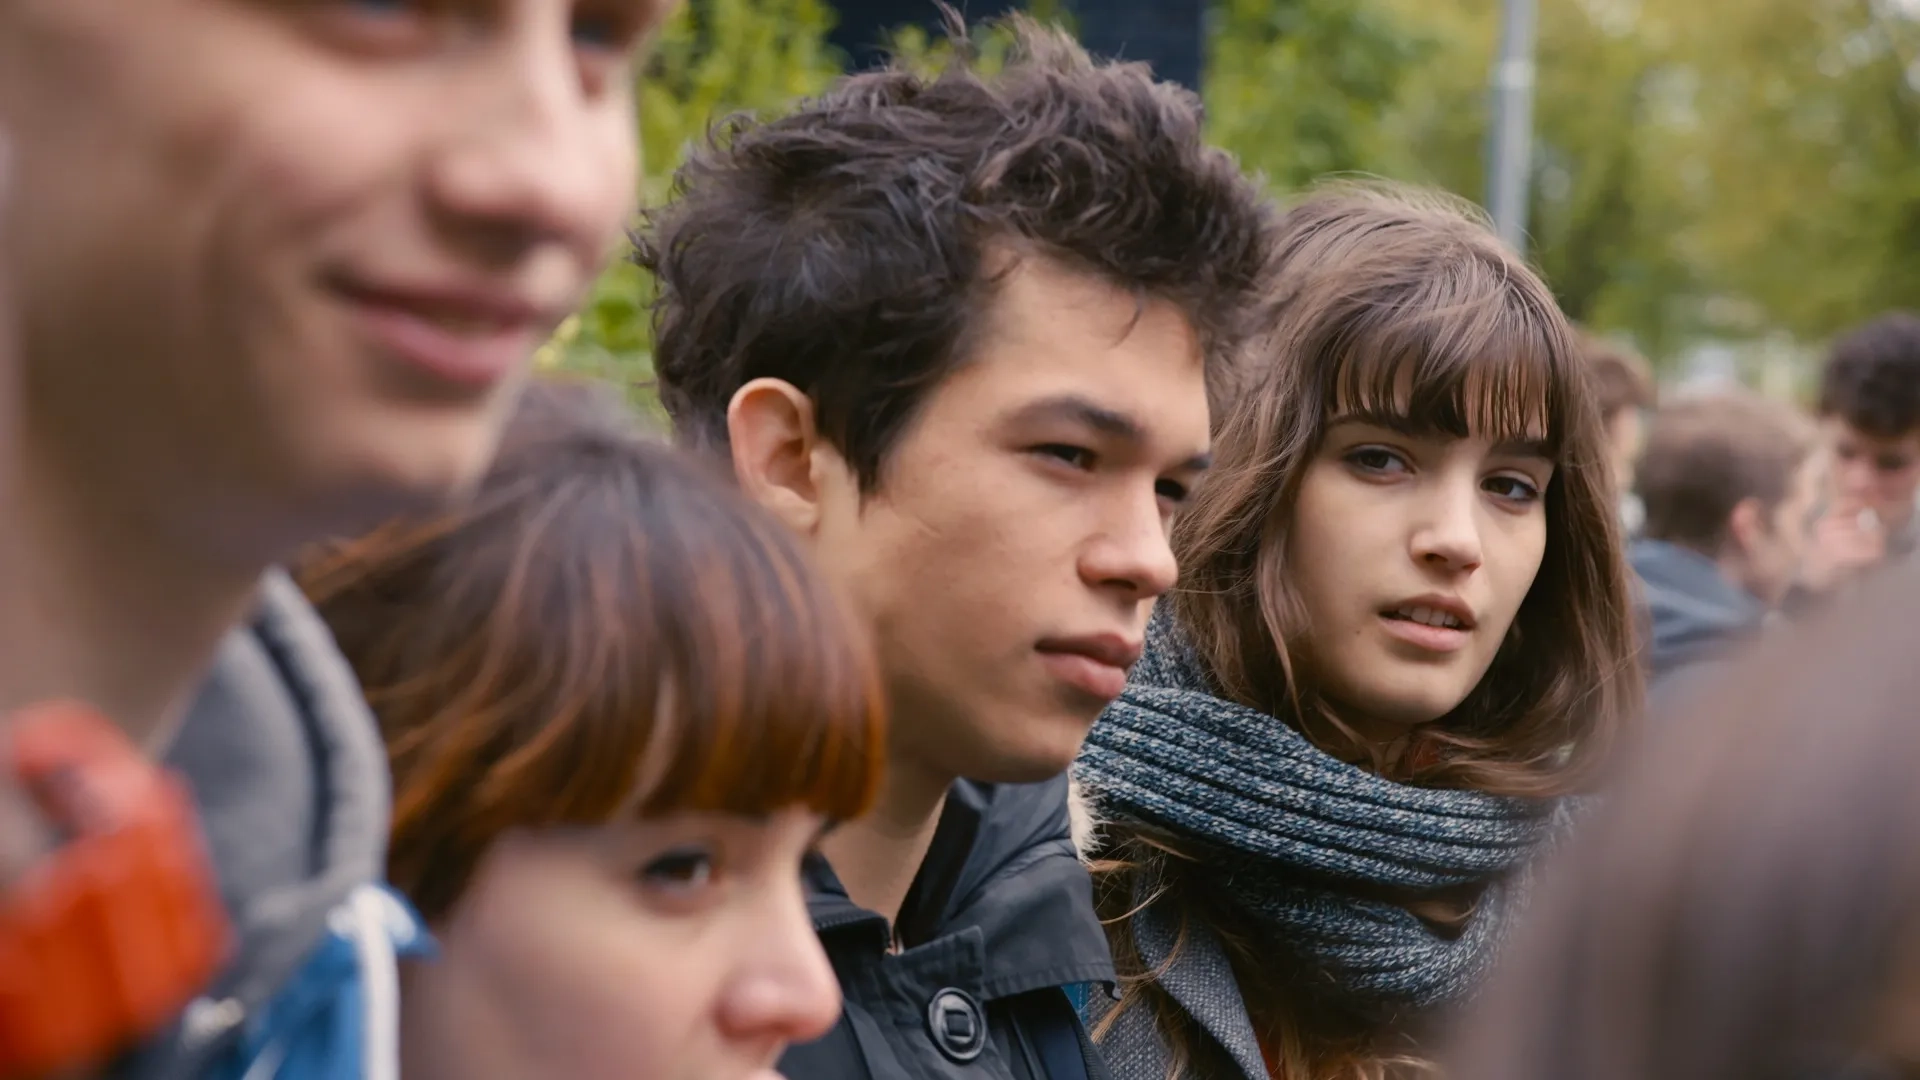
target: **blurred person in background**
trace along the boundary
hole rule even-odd
[[[1421,1072],[1433,1015],[1471,995],[1525,896],[1526,867],[1557,829],[1565,795],[1578,789],[1640,704],[1627,579],[1602,426],[1575,337],[1547,288],[1464,203],[1413,189],[1335,186],[1304,198],[1283,219],[1260,380],[1235,400],[1216,434],[1216,468],[1174,530],[1183,581],[1153,617],[1145,660],[1094,728],[1074,774],[1088,812],[1098,905],[1111,931],[1121,992],[1088,1003],[1095,1037],[1120,1080],[1356,1080]]]
[[[1655,414],[1638,476],[1646,511],[1645,533],[1630,547],[1629,558],[1640,582],[1649,632],[1646,657],[1652,682],[1656,688],[1682,670],[1722,658],[1755,635],[1800,575],[1825,474],[1814,423],[1791,408],[1747,391],[1730,391],[1672,402]]]
[[[1920,783],[1919,665],[1914,660],[1913,612],[1920,603],[1920,567],[1891,572],[1870,594],[1851,596],[1756,646],[1714,679],[1711,692],[1687,698],[1685,716],[1655,724],[1647,753],[1609,786],[1609,798],[1546,875],[1538,903],[1467,1024],[1448,1075],[1473,1080],[1895,1080],[1920,1076]]]
[[[1826,595],[1887,558],[1908,556],[1920,542],[1920,523],[1915,514],[1916,491],[1920,481],[1920,315],[1894,312],[1868,323],[1837,340],[1822,372],[1819,405],[1820,422],[1832,463],[1832,492],[1819,522],[1800,587],[1790,604]]]
[[[1620,504],[1622,522],[1629,536],[1637,535],[1645,520],[1645,505],[1636,491],[1636,469],[1645,445],[1645,415],[1657,405],[1657,385],[1646,359],[1619,342],[1584,331],[1580,333],[1580,347],[1585,357],[1607,435],[1608,458]]]
[[[895,1077],[1061,1080],[1103,1076],[1065,987],[1113,978],[1107,944],[1069,834],[1064,773],[1138,654],[1150,606],[1176,579],[1167,529],[1208,465],[1210,398],[1226,394],[1263,281],[1272,211],[1256,184],[1203,139],[1198,100],[1131,67],[1098,64],[1062,33],[1016,19],[1008,63],[990,78],[963,61],[936,77],[895,69],[853,76],[777,121],[736,121],[721,140],[695,151],[677,179],[678,200],[653,215],[639,238],[640,262],[659,278],[655,364],[678,440],[729,464],[742,489],[800,533],[874,628],[893,711],[886,776],[874,813],[829,836],[808,874],[815,921],[848,999],[843,1021],[823,1039],[790,1051],[780,1065],[789,1080],[891,1080]]]
[[[408,1080],[615,1080],[764,1080],[785,1043],[818,1037],[838,1016],[839,992],[807,915],[800,864],[827,824],[863,813],[878,781],[883,739],[881,691],[865,633],[808,564],[798,539],[701,466],[639,435],[622,405],[587,385],[537,382],[525,394],[496,462],[471,503],[449,515],[402,520],[320,551],[300,578],[364,684],[385,738],[396,789],[389,875],[432,923],[440,954],[405,971],[401,1041]]]
[[[0,713],[51,698],[79,698],[101,709],[147,753],[180,769],[191,784],[238,942],[231,964],[171,1029],[109,1069],[127,1077],[393,1076],[395,1061],[379,1052],[382,997],[358,984],[391,977],[391,952],[417,937],[382,890],[389,780],[376,735],[351,673],[296,588],[272,568],[307,543],[459,495],[483,473],[532,351],[582,299],[630,215],[637,183],[632,65],[670,0],[507,0],[483,6],[219,0],[13,0],[0,6],[0,136],[11,151],[0,258],[17,317],[17,423],[0,464],[8,499],[0,536]]]

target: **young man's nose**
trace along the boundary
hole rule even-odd
[[[1177,581],[1178,567],[1170,542],[1166,520],[1158,495],[1150,491],[1137,498],[1131,498],[1116,509],[1110,525],[1085,548],[1080,561],[1081,576],[1088,585],[1099,590],[1119,589],[1135,600],[1151,600],[1169,591]]]
[[[575,51],[563,33],[525,30],[504,41],[467,77],[490,84],[491,91],[463,96],[468,111],[453,120],[453,132],[434,161],[429,183],[431,198],[449,229],[484,247],[489,260],[514,262],[542,244],[560,243],[574,250],[583,261],[597,263],[614,240],[634,200],[637,164],[630,138],[610,138],[605,106],[582,80]]]

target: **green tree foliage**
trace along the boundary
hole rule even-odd
[[[1220,0],[1213,13],[1205,91],[1211,137],[1281,190],[1293,190],[1325,175],[1359,171],[1400,174],[1409,164],[1386,124],[1390,113],[1405,92],[1408,76],[1438,57],[1443,40],[1429,28],[1405,22],[1398,11],[1376,0]]]
[[[1779,328],[1804,339],[1824,337],[1889,307],[1920,308],[1920,21],[1920,5],[1883,0],[1727,0],[1707,10],[1672,4],[1648,19],[1649,32],[1667,43],[1667,61],[1686,76],[1688,139],[1676,154],[1679,170],[1695,181],[1686,192],[1692,224],[1682,238],[1711,282],[1737,300],[1745,329]]]
[[[662,31],[637,88],[643,167],[641,199],[654,204],[668,196],[672,177],[690,147],[705,139],[713,125],[735,112],[776,113],[789,107],[794,100],[819,93],[841,72],[824,42],[831,16],[822,0],[702,0],[694,7],[683,7]],[[583,372],[628,387],[638,401],[651,401],[650,321],[651,281],[630,262],[625,249],[597,282],[587,306],[562,327],[538,360],[542,365]]]

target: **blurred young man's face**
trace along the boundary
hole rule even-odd
[[[1899,532],[1911,519],[1915,510],[1916,486],[1920,484],[1920,430],[1893,437],[1874,436],[1858,429],[1841,417],[1829,416],[1821,422],[1830,457],[1832,491],[1835,507],[1849,513],[1872,509],[1886,531]]]
[[[1764,516],[1764,526],[1743,540],[1735,538],[1741,544],[1742,586],[1770,606],[1778,604],[1799,576],[1813,537],[1814,518],[1819,505],[1826,462],[1818,455],[1810,455],[1795,471],[1786,493],[1773,507],[1759,510]]]
[[[579,301],[628,218],[637,180],[631,68],[635,53],[675,0],[9,0],[0,6],[0,127],[12,145],[16,173],[9,227],[35,446],[57,446],[64,469],[192,506],[189,525],[220,544],[269,546],[352,524],[470,483],[490,458],[498,425],[531,351]]]

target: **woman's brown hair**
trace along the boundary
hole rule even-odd
[[[1223,696],[1294,723],[1322,749],[1404,783],[1528,796],[1561,794],[1585,784],[1642,698],[1629,587],[1604,434],[1575,334],[1541,279],[1495,237],[1478,211],[1452,197],[1384,184],[1341,183],[1309,193],[1285,214],[1278,230],[1264,343],[1250,358],[1238,392],[1215,426],[1215,468],[1175,526],[1173,543],[1183,577],[1167,603]],[[1305,647],[1312,633],[1292,586],[1286,539],[1301,483],[1332,421],[1343,415],[1380,415],[1416,432],[1544,442],[1557,467],[1546,493],[1547,539],[1542,566],[1488,674],[1454,711],[1415,733],[1413,745],[1389,761],[1359,739],[1320,692]],[[1095,1032],[1102,1035],[1126,1008],[1151,1008],[1180,1075],[1193,1075],[1191,1023],[1156,984],[1161,973],[1144,971],[1126,925],[1144,891],[1186,926],[1206,925],[1229,952],[1256,1025],[1282,1062],[1281,1080],[1385,1076],[1423,1067],[1397,1032],[1323,1004],[1286,961],[1260,952],[1231,910],[1190,880],[1193,862],[1176,837],[1115,824],[1106,828],[1095,865],[1097,898],[1122,974],[1122,998]],[[1409,903],[1439,921],[1460,917],[1459,904]]]
[[[640,433],[623,407],[589,384],[535,382],[520,401],[495,464],[470,502],[445,515],[397,522],[314,553],[298,576],[360,678],[388,745],[395,790],[389,876],[432,921],[451,910],[490,843],[511,828],[604,823],[626,813],[649,817],[685,810],[756,814],[798,805],[839,820],[864,812],[878,780],[883,733],[882,693],[865,635],[809,565],[795,537],[700,466]]]

